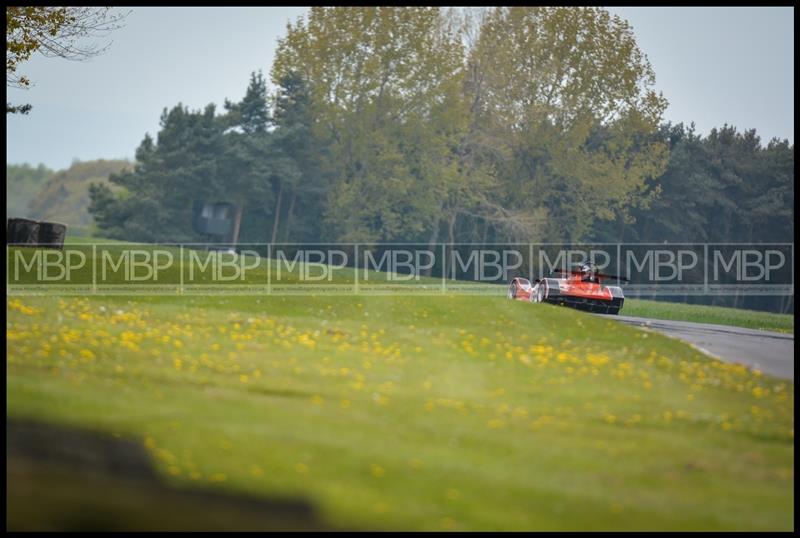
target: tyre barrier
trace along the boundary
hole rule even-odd
[[[7,225],[6,245],[21,246],[40,247],[62,249],[66,235],[67,230],[67,226],[63,224],[50,222],[41,222],[29,219],[21,218],[8,218]]]

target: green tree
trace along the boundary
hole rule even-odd
[[[714,229],[714,220],[708,220],[713,212],[712,208],[721,195],[721,184],[707,171],[707,152],[702,143],[702,138],[695,133],[693,124],[687,129],[681,124],[674,126],[667,124],[661,127],[659,135],[669,146],[670,156],[666,170],[659,177],[648,179],[647,186],[656,198],[645,206],[631,208],[631,219],[621,219],[620,237],[613,237],[612,241],[623,241],[625,235],[629,236],[628,241],[660,243],[665,242],[708,241]],[[696,272],[687,278],[703,278],[699,265]],[[693,301],[694,297],[684,296],[683,302]]]
[[[133,169],[110,176],[110,182],[122,188],[118,195],[113,195],[107,186],[97,185],[90,190],[91,201],[90,210],[99,226],[108,231],[110,237],[138,241],[170,241],[203,240],[191,229],[193,201],[200,199],[225,200],[227,194],[225,181],[219,171],[219,157],[223,151],[223,126],[216,116],[214,105],[208,105],[203,111],[190,111],[180,104],[169,111],[163,110],[157,143],[147,134],[136,152],[136,163]]]
[[[329,179],[323,168],[322,161],[329,153],[327,143],[315,134],[311,97],[308,83],[299,72],[290,71],[279,80],[276,94],[274,98],[273,139],[275,146],[286,159],[290,159],[296,173],[279,175],[271,241],[276,242],[282,214],[285,213],[283,239],[287,241],[294,237],[309,241],[318,240],[322,231],[319,218],[307,218],[297,222],[296,215],[319,215],[323,212],[325,200],[329,190]]]
[[[772,139],[762,151],[762,165],[755,188],[745,206],[748,210],[753,227],[759,239],[782,242],[794,242],[794,146],[789,144],[788,140]]]
[[[240,127],[243,132],[248,135],[264,135],[267,131],[270,120],[267,98],[266,82],[261,71],[251,73],[250,81],[244,97],[240,103],[234,103],[225,98],[225,108],[227,112],[226,125],[230,127]]]
[[[111,176],[110,181],[122,189],[115,195],[104,185],[95,185],[90,192],[92,200],[91,210],[99,226],[112,237],[140,241],[202,241],[207,239],[192,230],[193,211],[196,202],[229,202],[234,205],[233,226],[230,243],[237,244],[242,228],[246,229],[245,238],[256,243],[269,239],[268,228],[273,216],[274,188],[282,181],[294,183],[299,172],[295,162],[285,154],[268,129],[270,120],[264,78],[254,73],[243,100],[236,103],[225,101],[226,113],[217,116],[213,103],[203,110],[191,111],[180,105],[163,112],[156,142],[147,134],[138,149],[133,170]]]
[[[514,8],[495,8],[483,19],[478,39],[470,54],[470,61],[481,82],[472,86],[470,98],[476,126],[484,143],[484,154],[502,177],[503,188],[495,205],[542,217],[538,233],[531,229],[527,239],[578,240],[588,235],[597,220],[612,220],[644,193],[644,179],[661,174],[667,158],[666,146],[654,137],[667,101],[653,90],[654,74],[645,56],[640,52],[628,23],[599,8]]]
[[[234,222],[231,243],[237,242],[246,204],[257,213],[264,213],[272,198],[271,185],[275,171],[269,167],[271,150],[268,129],[270,119],[267,98],[266,83],[261,73],[253,72],[243,100],[235,104],[226,99],[225,103],[226,115],[220,119],[228,131],[225,136],[224,151],[220,158],[220,182],[227,199],[233,202],[235,207]]]
[[[447,115],[442,109],[458,105],[459,82],[463,66],[463,47],[456,33],[439,8],[331,8],[313,7],[307,19],[288,26],[287,36],[280,41],[271,77],[277,85],[292,73],[297,73],[309,83],[315,132],[319,140],[330,140],[330,157],[326,161],[326,172],[332,180],[325,215],[330,235],[341,240],[380,240],[418,237],[437,225],[448,190],[447,175],[454,162],[453,149],[443,140],[446,136],[436,119]]]

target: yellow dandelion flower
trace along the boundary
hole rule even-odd
[[[488,421],[487,426],[491,429],[497,429],[501,428],[503,424],[501,420],[495,418]]]
[[[261,477],[263,474],[263,470],[257,465],[251,465],[249,471],[250,469],[250,474],[255,477]]]
[[[385,474],[386,472],[384,468],[377,464],[371,464],[370,466],[370,470],[373,477],[378,478],[382,478]]]
[[[309,467],[303,463],[296,463],[294,467],[295,471],[299,474],[303,475],[307,475],[309,472]]]

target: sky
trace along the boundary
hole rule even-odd
[[[286,24],[307,11],[304,7],[202,8],[147,8],[133,8],[123,27],[110,34],[111,46],[102,54],[81,63],[36,55],[18,69],[35,84],[30,90],[7,89],[7,100],[14,104],[31,103],[34,108],[29,115],[7,114],[7,163],[42,163],[53,169],[64,169],[76,160],[131,158],[146,132],[156,136],[162,109],[181,103],[195,110],[214,102],[220,110],[226,98],[236,102],[243,97],[252,71],[262,70],[267,78],[278,40],[286,34]],[[631,23],[639,48],[646,54],[656,74],[656,86],[670,102],[663,119],[673,122],[695,123],[701,135],[726,123],[742,130],[755,128],[764,143],[775,136],[793,143],[794,77],[793,8],[714,8],[664,7],[650,8],[610,7],[606,9]]]

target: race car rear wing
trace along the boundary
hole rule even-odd
[[[604,279],[614,279],[626,282],[631,282],[627,277],[616,275],[612,275],[601,273],[595,273],[596,277]],[[552,273],[563,273],[577,275],[581,275],[585,274],[581,271],[575,270],[570,270],[554,269]]]

